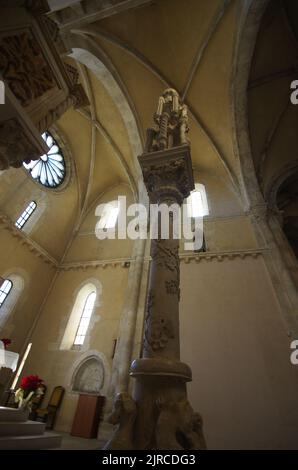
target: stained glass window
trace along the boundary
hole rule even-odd
[[[34,211],[36,209],[37,205],[34,201],[31,201],[26,208],[19,217],[15,223],[15,224],[17,228],[22,229],[25,224],[28,220]]]
[[[43,155],[37,160],[32,160],[28,163],[24,163],[24,166],[28,171],[33,179],[37,181],[46,187],[53,188],[58,187],[64,180],[66,171],[64,158],[61,150],[59,146],[53,136],[47,131],[42,134],[42,137],[46,143],[49,148],[49,152]]]

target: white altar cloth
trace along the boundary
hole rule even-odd
[[[2,341],[0,341],[0,368],[4,367],[12,369],[13,373],[16,370],[18,362],[19,356],[19,354],[14,352],[5,350],[4,345]]]

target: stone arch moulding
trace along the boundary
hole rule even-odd
[[[134,158],[135,169],[138,177],[138,182],[142,190],[142,176],[140,167],[137,158],[143,151],[143,145],[140,124],[133,104],[125,89],[121,85],[108,66],[103,60],[99,52],[95,46],[81,34],[75,34],[73,31],[66,39],[67,45],[70,51],[69,56],[84,65],[93,72],[95,76],[99,79],[107,91],[117,107],[125,125],[128,135],[130,144]]]
[[[96,350],[90,350],[81,354],[74,362],[69,372],[68,381],[68,391],[71,393],[77,394],[81,393],[92,394],[100,393],[102,395],[107,396],[110,379],[110,367],[106,356],[102,353]],[[88,366],[88,362],[92,365],[92,360],[94,365],[97,363],[102,370],[102,378],[99,389],[99,392],[93,391],[88,391],[86,386],[86,390],[76,390],[76,379],[80,379],[79,373],[84,371],[84,367]],[[90,373],[96,372],[95,367],[94,370]],[[92,376],[90,381],[92,383]]]
[[[298,332],[297,312],[298,302],[296,282],[292,274],[296,269],[297,264],[293,265],[292,256],[287,255],[289,248],[282,233],[281,227],[272,211],[268,211],[266,202],[260,188],[254,166],[250,141],[247,110],[247,89],[251,64],[258,33],[263,15],[270,0],[248,0],[239,4],[239,27],[234,49],[231,86],[230,90],[232,115],[234,153],[237,159],[241,183],[241,188],[246,210],[251,213],[255,232],[259,245],[265,244],[269,248],[268,253],[264,252],[264,257],[274,290],[281,308],[282,317],[288,336],[295,338]]]
[[[291,162],[283,168],[275,178],[272,178],[271,184],[269,185],[268,189],[265,194],[266,201],[268,202],[270,208],[277,210],[276,201],[277,194],[279,190],[282,185],[287,179],[293,175],[298,172],[298,161],[297,159]]]
[[[234,150],[238,163],[241,185],[241,190],[246,209],[253,205],[264,203],[263,197],[260,190],[254,167],[250,142],[247,111],[247,88],[251,63],[259,29],[260,23],[266,8],[270,0],[250,0],[239,3],[239,28],[234,48],[232,71],[232,76],[230,93],[232,105],[233,143]]]

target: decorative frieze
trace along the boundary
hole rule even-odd
[[[123,406],[117,414],[118,429],[106,447],[111,450],[122,449],[202,449],[206,447],[203,434],[201,417],[194,412],[187,399],[186,382],[191,380],[191,372],[188,366],[180,362],[179,301],[180,266],[179,257],[179,240],[173,236],[173,217],[169,217],[169,238],[163,239],[158,229],[158,237],[151,242],[151,261],[148,292],[145,315],[142,357],[132,362],[130,373],[136,380],[132,406],[136,403],[136,411],[132,421],[126,414]],[[149,197],[151,203],[171,205],[175,204],[180,205],[194,187],[189,144],[186,140],[187,122],[186,107],[182,104],[176,91],[168,88],[159,99],[157,111],[154,117],[157,127],[148,131],[145,153],[139,159]],[[123,399],[123,392],[116,397],[116,402]],[[117,411],[116,404],[111,419]]]
[[[74,262],[64,263],[59,265],[59,271],[68,271],[85,270],[91,268],[100,268],[104,269],[108,267],[112,267],[114,268],[119,266],[126,269],[130,267],[130,264],[134,262],[134,260],[130,258],[123,259],[122,257],[118,259],[98,260],[99,261]]]
[[[180,260],[186,264],[191,263],[189,262],[194,262],[198,263],[202,260],[211,261],[216,261],[220,262],[226,260],[233,260],[237,258],[243,259],[249,257],[256,258],[263,255],[264,253],[269,251],[269,248],[264,247],[264,248],[253,249],[237,250],[226,251],[218,252],[208,252],[193,254],[188,254],[186,253],[180,254]]]

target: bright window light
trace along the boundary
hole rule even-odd
[[[64,157],[62,151],[53,136],[47,131],[42,134],[43,141],[45,141],[49,149],[48,153],[43,155],[37,160],[32,160],[27,163],[23,163],[24,166],[30,174],[32,178],[44,186],[50,188],[57,188],[64,180],[66,172]]]
[[[209,211],[205,188],[203,184],[195,184],[195,190],[191,192],[190,196],[187,199],[187,206],[188,216],[193,218],[202,217],[209,215]]]
[[[112,201],[108,203],[107,203],[105,207],[102,215],[100,220],[98,224],[98,228],[101,229],[111,229],[115,227],[117,220],[119,212],[119,208],[118,201]]]
[[[15,223],[15,226],[20,229],[22,229],[35,210],[37,206],[37,204],[33,201],[31,201],[26,208],[19,217]]]
[[[13,285],[11,281],[8,279],[4,279],[6,280],[2,280],[2,284],[0,286],[0,309],[1,307],[5,301],[11,290]]]
[[[83,345],[87,331],[89,325],[93,310],[96,297],[96,292],[91,292],[86,299],[81,317],[79,325],[77,330],[76,335],[74,342],[74,345]]]

